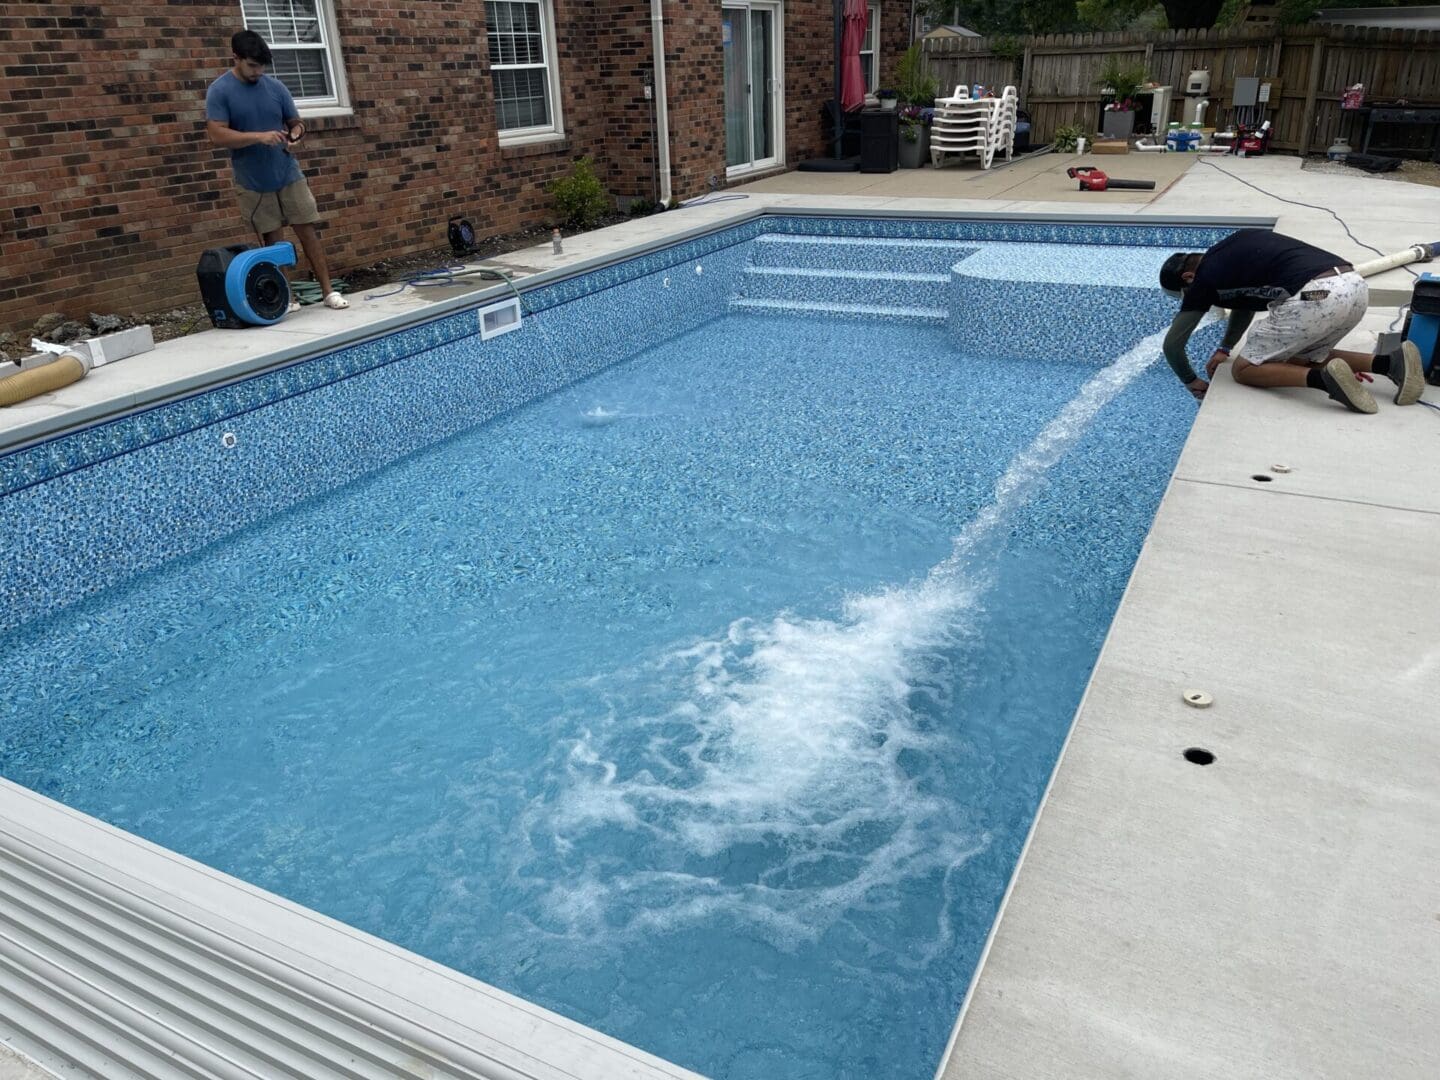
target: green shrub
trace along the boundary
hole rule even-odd
[[[1067,152],[1074,151],[1077,147],[1079,138],[1087,136],[1087,129],[1077,124],[1060,125],[1055,131],[1052,145],[1057,152]]]
[[[569,175],[552,181],[547,188],[552,197],[561,224],[580,229],[590,228],[609,212],[611,204],[593,170],[591,159],[587,156],[574,161]]]
[[[652,214],[656,209],[656,205],[655,201],[644,197],[640,197],[631,200],[628,209],[629,216],[642,216]]]

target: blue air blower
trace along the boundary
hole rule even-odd
[[[1402,332],[1403,339],[1414,343],[1419,351],[1428,382],[1432,384],[1440,384],[1440,276],[1424,273],[1419,276],[1414,286],[1407,316]]]
[[[263,247],[241,244],[209,249],[202,253],[197,268],[197,276],[203,301],[213,325],[218,328],[242,328],[252,325],[271,325],[283,318],[288,311],[291,299],[290,287],[281,267],[294,265],[297,259],[292,243],[282,241]]]

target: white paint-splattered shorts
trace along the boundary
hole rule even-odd
[[[1252,364],[1280,361],[1319,363],[1324,361],[1339,341],[1359,323],[1368,307],[1368,285],[1359,274],[1351,271],[1338,275],[1312,279],[1295,296],[1271,304],[1267,316],[1252,325],[1240,353],[1242,358]],[[1320,298],[1303,299],[1317,294],[1325,294]]]

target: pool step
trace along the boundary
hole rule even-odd
[[[869,237],[840,237],[776,234],[765,234],[756,238],[753,245],[753,264],[761,266],[785,266],[833,270],[935,274],[947,275],[954,265],[979,248],[975,243],[966,241]]]
[[[763,314],[864,319],[876,319],[942,325],[947,321],[948,314],[945,308],[909,305],[890,305],[825,301],[806,301],[737,297],[730,300],[731,310]]]
[[[837,270],[787,266],[751,266],[745,269],[740,291],[745,298],[815,302],[850,303],[886,307],[930,306],[941,302],[949,275],[928,273],[864,270]]]

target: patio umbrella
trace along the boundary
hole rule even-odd
[[[850,26],[844,13],[857,4],[852,0],[833,0],[833,32],[834,62],[833,66],[834,96],[825,103],[825,113],[833,132],[833,158],[818,158],[801,161],[797,167],[800,171],[856,171],[859,167],[857,158],[843,158],[844,111],[842,107],[842,59],[845,54],[842,48],[843,28]],[[860,104],[864,98],[863,71],[858,62],[859,49],[864,37],[865,22],[861,21],[856,43],[850,54],[854,59],[858,75],[854,84],[858,89]],[[857,5],[862,9],[867,6],[862,2]]]
[[[843,27],[841,45],[841,106],[846,113],[864,107],[866,88],[864,72],[860,60],[860,52],[866,34],[868,19],[868,0],[845,0],[843,12]]]

